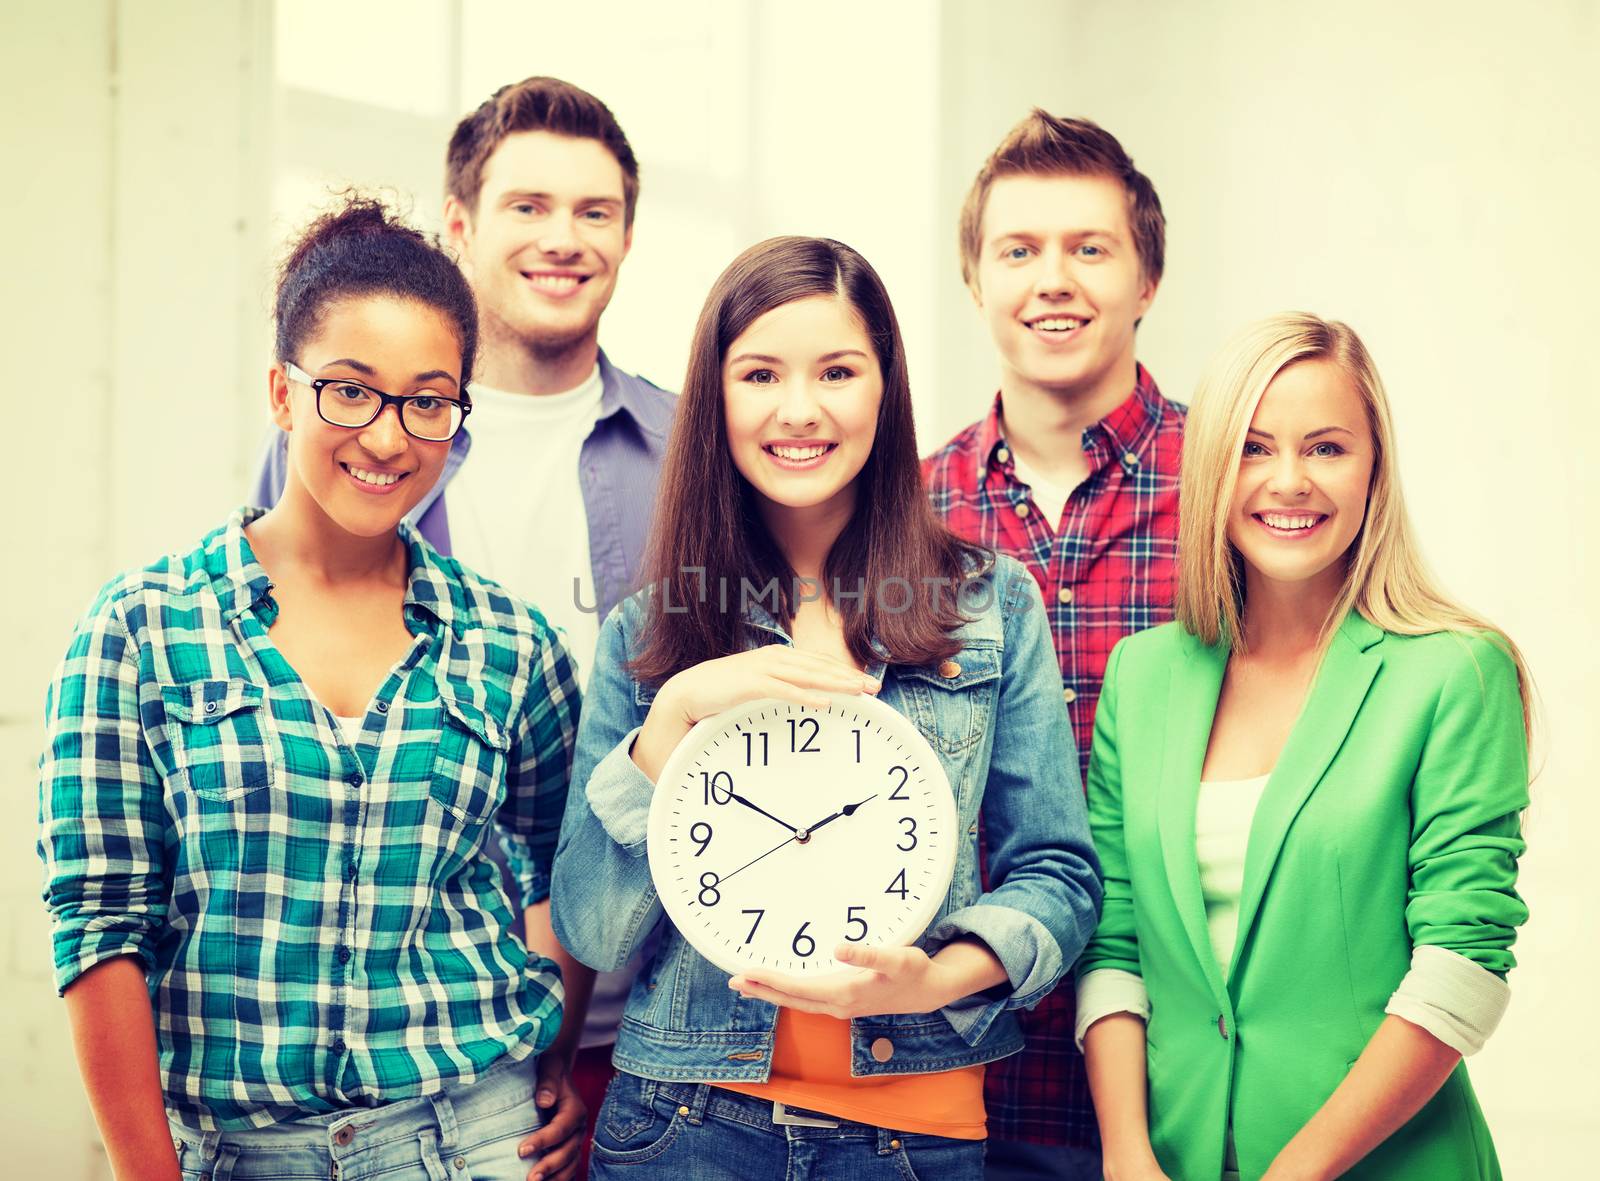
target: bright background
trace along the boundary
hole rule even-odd
[[[1168,279],[1141,331],[1140,354],[1169,395],[1186,400],[1207,354],[1239,323],[1271,311],[1300,307],[1351,321],[1373,350],[1394,398],[1410,507],[1447,584],[1515,635],[1531,659],[1547,708],[1548,754],[1535,790],[1523,884],[1534,915],[1519,942],[1511,1013],[1472,1069],[1510,1178],[1586,1176],[1595,1106],[1597,936],[1596,643],[1590,560],[1599,501],[1589,358],[1600,248],[1594,205],[1600,162],[1600,6],[1588,0],[1383,2],[932,0],[616,0],[599,6],[531,0],[185,0],[9,4],[0,20],[0,103],[8,238],[0,306],[11,422],[0,488],[10,558],[0,592],[7,641],[0,671],[0,833],[0,1112],[10,1176],[105,1177],[54,988],[34,840],[41,695],[73,621],[111,571],[189,544],[242,499],[263,434],[271,260],[331,184],[387,185],[437,225],[444,145],[452,123],[505,81],[551,72],[592,90],[612,105],[643,163],[637,238],[601,338],[619,364],[676,388],[692,324],[710,281],[740,248],[771,233],[825,233],[856,245],[884,274],[906,332],[924,452],[985,411],[996,381],[992,353],[956,271],[955,211],[983,155],[1030,104],[1096,119],[1115,132],[1159,187],[1169,219]]]

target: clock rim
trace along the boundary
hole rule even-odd
[[[677,782],[694,756],[710,741],[704,736],[764,707],[784,707],[819,713],[828,711],[782,698],[756,698],[699,720],[672,750],[653,785],[646,839],[646,855],[653,888],[668,920],[696,953],[730,976],[761,970],[757,965],[735,959],[721,959],[721,949],[706,950],[692,938],[685,923],[680,921],[681,905],[676,896],[661,890],[654,853],[658,831],[664,836],[668,809],[659,784]],[[867,712],[896,731],[926,759],[949,802],[952,838],[938,866],[943,889],[929,892],[928,898],[910,915],[917,921],[915,932],[907,942],[872,946],[911,946],[929,929],[948,895],[959,854],[961,818],[955,792],[941,758],[911,718],[871,694],[828,693],[830,706]],[[828,979],[861,969],[836,962],[834,968],[814,973],[779,972],[784,975],[810,980]]]

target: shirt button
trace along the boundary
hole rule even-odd
[[[1057,595],[1058,602],[1062,604],[1067,604],[1071,603],[1074,597],[1074,591],[1069,587],[1063,587],[1058,590]]]
[[[1139,461],[1138,456],[1134,453],[1130,451],[1123,454],[1122,459],[1124,464],[1130,467],[1134,467],[1138,465]]]
[[[892,1057],[894,1052],[894,1045],[888,1037],[880,1037],[871,1042],[870,1052],[875,1061],[886,1064]]]
[[[213,714],[217,712],[218,704],[216,701],[207,701],[204,706],[204,712],[207,714]]]
[[[330,1048],[335,1055],[343,1055],[347,1049],[346,1044],[342,1038],[336,1038],[332,1043]]]
[[[353,880],[357,877],[357,864],[353,860],[347,863],[346,870],[346,875],[348,879]]]
[[[340,963],[347,963],[351,957],[351,949],[347,946],[342,945],[337,948],[337,957]]]
[[[1070,703],[1074,702],[1077,696],[1076,691],[1071,688],[1066,688],[1062,691],[1065,702]]]
[[[361,772],[353,772],[346,777],[347,784],[352,787],[360,787],[364,781]]]
[[[1011,457],[1009,449],[1003,446],[996,451],[996,458],[999,463],[1003,465],[1009,462]]]
[[[379,701],[376,706],[377,711],[381,714],[386,714],[389,709],[389,705],[385,702]]]
[[[947,679],[952,679],[960,675],[962,670],[959,664],[953,660],[945,660],[939,666],[938,670],[941,676]]]
[[[1015,506],[1016,515],[1020,518],[1026,518],[1031,511],[1028,503],[1024,501]]]

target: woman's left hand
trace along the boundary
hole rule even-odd
[[[843,1018],[935,1011],[978,988],[968,987],[970,972],[930,956],[917,947],[864,947],[845,942],[834,950],[836,960],[861,970],[817,979],[805,979],[780,973],[748,972],[730,978],[729,985],[743,995],[795,1010]]]

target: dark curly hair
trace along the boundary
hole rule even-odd
[[[464,388],[470,378],[479,340],[474,296],[461,271],[435,239],[409,226],[380,199],[348,191],[340,196],[340,203],[314,220],[294,243],[279,272],[275,301],[276,357],[280,362],[292,362],[306,339],[317,330],[326,307],[342,298],[383,294],[421,303],[442,312],[457,328],[461,350],[461,383]]]

